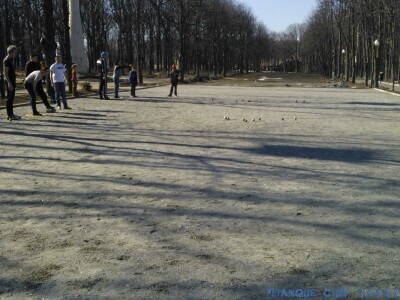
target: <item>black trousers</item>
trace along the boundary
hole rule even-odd
[[[2,99],[6,98],[5,89],[5,84],[4,80],[3,75],[0,75],[0,95]]]
[[[136,88],[137,84],[131,84],[131,96],[135,97],[136,95]]]
[[[14,101],[15,97],[15,89],[16,85],[14,83],[14,90],[12,91],[9,90],[6,83],[7,91],[7,113],[8,117],[12,117],[14,115],[13,110]]]
[[[175,96],[177,96],[177,88],[178,84],[171,84],[171,87],[169,96],[173,96],[172,95],[175,90]]]
[[[72,82],[72,86],[73,88],[72,87],[73,95],[74,97],[78,97],[78,81],[73,80]]]
[[[35,93],[33,84],[29,83],[26,83],[25,86],[26,90],[27,89],[30,96],[30,99],[32,111],[33,113],[37,112],[36,101],[36,95]],[[42,100],[46,108],[50,108],[50,104],[48,102],[47,97],[44,91],[43,92],[43,87],[41,83],[38,83],[37,87],[36,89],[38,94]]]
[[[107,93],[107,80],[103,78],[100,78],[99,94],[100,98],[104,98],[104,99],[108,98]]]
[[[40,82],[37,86],[37,92],[40,98],[42,99],[43,103],[46,107],[47,108],[51,108],[51,106],[49,102],[48,103],[48,98],[46,93],[44,91],[42,82],[41,84]]]
[[[56,104],[55,91],[52,85],[51,84],[50,80],[46,80],[46,88],[48,96],[51,98],[51,102],[54,104]]]

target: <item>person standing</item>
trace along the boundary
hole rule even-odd
[[[122,69],[119,64],[118,61],[115,65],[113,74],[114,88],[115,98],[117,99],[119,98],[119,94],[120,78],[122,75]]]
[[[179,78],[179,72],[176,67],[176,65],[172,65],[170,74],[171,82],[171,87],[169,97],[172,97],[173,91],[175,95],[175,96],[179,96],[177,94],[177,90]]]
[[[36,97],[39,95],[43,102],[46,107],[46,113],[54,113],[55,109],[48,103],[46,94],[44,92],[42,86],[42,82],[48,75],[48,68],[43,66],[41,70],[34,71],[29,74],[24,81],[24,85],[30,95],[32,111],[34,116],[42,116],[37,110],[36,105]]]
[[[3,72],[3,64],[0,64],[0,95],[1,99],[5,99],[6,97],[5,90],[5,86]]]
[[[62,98],[63,105],[64,109],[71,109],[68,105],[67,103],[65,87],[66,74],[66,70],[65,65],[62,64],[62,59],[59,53],[56,57],[56,61],[50,68],[50,77],[53,88],[54,86],[55,92],[55,97],[57,102],[58,108],[59,109],[61,109],[61,103],[60,98]]]
[[[16,75],[15,70],[14,59],[17,54],[17,46],[12,45],[7,48],[7,55],[3,62],[3,69],[4,75],[7,91],[7,110],[8,120],[12,121],[21,119],[21,117],[14,114],[13,109],[15,96],[16,82]]]
[[[110,100],[109,99],[107,95],[107,76],[108,72],[107,59],[107,52],[103,51],[100,58],[97,62],[97,63],[99,67],[100,78],[99,95],[100,99]]]
[[[31,54],[30,59],[30,61],[26,64],[25,69],[25,76],[28,77],[33,71],[37,71],[41,69],[41,65],[39,61],[39,58],[37,54]]]
[[[73,95],[75,98],[78,97],[78,90],[77,92],[78,86],[78,82],[77,65],[75,64],[73,64],[71,68],[71,77],[72,87]]]
[[[136,97],[136,87],[138,83],[137,73],[135,69],[135,66],[131,66],[131,69],[129,73],[128,78],[131,88],[131,97]]]
[[[51,99],[51,103],[53,104],[57,104],[56,99],[54,87],[53,88],[50,76],[50,71],[49,74],[46,76],[45,81],[46,88],[47,94]]]

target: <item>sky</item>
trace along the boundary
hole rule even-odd
[[[305,21],[315,6],[317,0],[241,0],[239,1],[250,7],[257,18],[265,24],[269,30],[276,31],[284,31],[290,24],[297,23],[301,23]]]

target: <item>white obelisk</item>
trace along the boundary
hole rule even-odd
[[[69,0],[69,8],[70,12],[69,17],[70,32],[71,54],[73,63],[77,64],[78,72],[82,74],[86,74],[89,72],[89,68],[88,57],[84,45],[84,41],[82,25],[80,7],[80,0]]]

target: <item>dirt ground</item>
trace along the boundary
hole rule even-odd
[[[94,94],[98,93],[99,85],[99,79],[91,78],[89,79],[83,79],[79,80],[78,89],[79,94],[82,96],[94,95]],[[19,77],[17,87],[15,101],[14,100],[15,105],[20,105],[24,104],[29,103],[30,99],[29,95],[27,91],[23,86],[23,77]],[[169,84],[169,79],[161,78],[145,78],[144,84],[137,88],[144,88]],[[130,87],[126,75],[121,79],[120,88],[122,90],[129,91]],[[108,88],[111,92],[115,88],[112,79],[109,79],[108,84]],[[0,99],[0,108],[6,107],[6,99]],[[91,91],[88,91],[83,88],[83,84],[87,84],[85,83],[89,83],[91,87]],[[72,93],[69,93],[68,86],[66,86],[67,97],[72,97]]]
[[[234,74],[220,79],[207,81],[206,84],[218,86],[236,86],[259,87],[331,87],[339,83],[317,74],[291,73],[269,72],[264,72],[262,73]],[[99,87],[98,78],[93,78],[80,79],[79,88],[79,93],[83,96],[96,94]],[[21,74],[18,81],[15,104],[24,104],[30,101],[29,96],[22,83],[24,79]],[[154,78],[144,77],[144,83],[139,88],[144,87],[144,88],[161,85],[169,84],[169,78],[155,76]],[[121,78],[121,89],[127,91],[130,89],[126,75]],[[114,84],[110,75],[108,82],[108,87],[110,91],[114,89]],[[91,87],[91,91],[84,90],[82,84],[89,83]],[[185,79],[190,80],[194,78],[194,74],[185,75]],[[5,107],[6,103],[5,99],[0,101],[0,108]],[[362,79],[355,87],[363,87],[364,84]],[[210,74],[203,73],[201,77],[206,77]],[[198,84],[204,84],[203,82]],[[72,96],[72,94],[67,95]]]
[[[314,88],[277,88],[199,85],[181,85],[179,98],[166,98],[168,87],[142,90],[134,101],[125,92],[119,100],[76,99],[70,102],[73,110],[12,123],[4,121],[5,110],[1,110],[0,133],[0,299],[277,299],[266,295],[266,289],[283,288],[347,289],[350,295],[344,299],[360,299],[358,289],[376,288],[387,289],[400,288],[400,230],[400,97],[371,90]],[[29,107],[19,107],[15,113],[23,115],[29,112]]]

